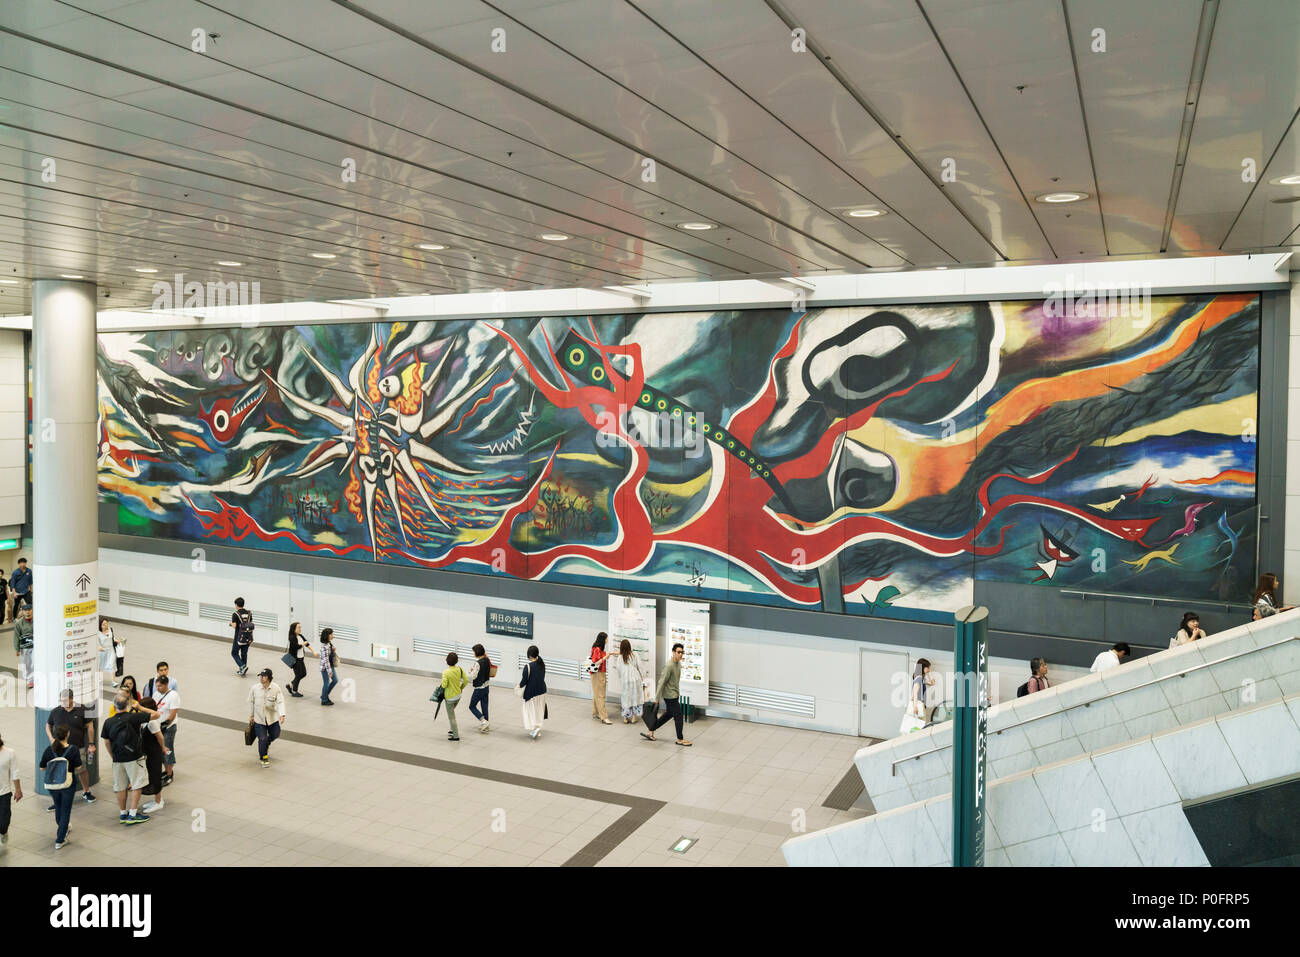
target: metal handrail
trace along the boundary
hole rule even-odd
[[[1093,704],[1127,693],[1157,684],[1173,677],[1181,678],[1193,672],[1242,657],[1242,654],[1236,654],[1196,665],[1179,672],[1152,679],[1135,686],[1110,693],[1100,697],[1026,719],[993,732],[997,735],[1044,718],[1059,716],[1080,707],[1089,707]],[[920,753],[897,759],[891,763],[891,776],[896,776],[897,765],[912,760],[918,760],[923,757],[953,747],[950,742]],[[1249,654],[1275,647],[1290,641],[1300,640],[1300,636],[1292,636],[1253,649]]]

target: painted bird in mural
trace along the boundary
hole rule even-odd
[[[305,348],[304,354],[322,375],[346,413],[295,395],[284,383],[277,383],[284,400],[339,429],[339,436],[322,441],[289,476],[296,479],[313,475],[342,459],[341,475],[351,469],[364,499],[364,516],[376,561],[381,547],[375,535],[375,512],[378,488],[382,484],[403,542],[409,544],[398,491],[397,472],[413,487],[436,522],[446,525],[425,481],[437,482],[436,472],[466,476],[482,474],[444,456],[429,445],[448,425],[456,414],[500,365],[491,363],[463,389],[430,411],[428,403],[445,370],[452,353],[450,342],[432,370],[416,356],[406,355],[384,362],[373,325],[367,348],[348,373],[346,383]]]
[[[1196,521],[1200,512],[1214,503],[1210,502],[1198,503],[1187,506],[1184,517],[1185,521],[1184,525],[1162,541],[1152,544],[1159,545],[1164,544],[1176,538],[1192,534],[1196,529]]]
[[[1114,510],[1113,509],[1126,500],[1127,496],[1122,493],[1118,498],[1109,502],[1098,504],[1090,504],[1089,507],[1100,511],[1108,513]]]
[[[1210,567],[1214,567],[1219,564],[1231,565],[1233,559],[1237,550],[1240,535],[1244,528],[1240,531],[1234,531],[1228,523],[1227,508],[1219,516],[1216,523],[1217,528],[1225,535],[1225,540],[1219,543],[1215,548],[1216,552],[1225,546],[1229,546],[1229,552],[1226,558],[1214,562]]]
[[[1153,561],[1165,561],[1173,565],[1182,564],[1173,558],[1174,553],[1179,547],[1178,543],[1167,549],[1150,551],[1136,560],[1123,560],[1124,564],[1135,566],[1138,572],[1145,571],[1148,565]]]

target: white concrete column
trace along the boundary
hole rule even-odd
[[[36,751],[38,756],[48,744],[45,723],[63,688],[72,688],[77,704],[98,705],[100,673],[97,668],[97,468],[96,285],[90,281],[38,280],[33,283],[33,512],[34,688]],[[97,762],[89,766],[94,783]]]

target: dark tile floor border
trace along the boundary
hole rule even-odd
[[[563,863],[566,867],[594,866],[665,806],[667,802],[505,771],[388,749],[306,733],[286,730],[281,733],[281,739],[317,747],[514,786],[596,802],[626,807],[627,811]],[[247,721],[198,712],[188,708],[183,711],[187,719],[211,726],[241,732],[247,727]],[[0,664],[0,671],[12,675],[19,681],[17,669]],[[103,700],[111,700],[115,693],[110,689],[103,694]]]

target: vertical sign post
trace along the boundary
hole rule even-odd
[[[954,665],[955,669],[955,712],[953,733],[952,836],[952,862],[955,867],[982,867],[984,862],[985,824],[987,811],[986,742],[989,683],[987,642],[988,612],[987,608],[967,606],[955,613]]]

